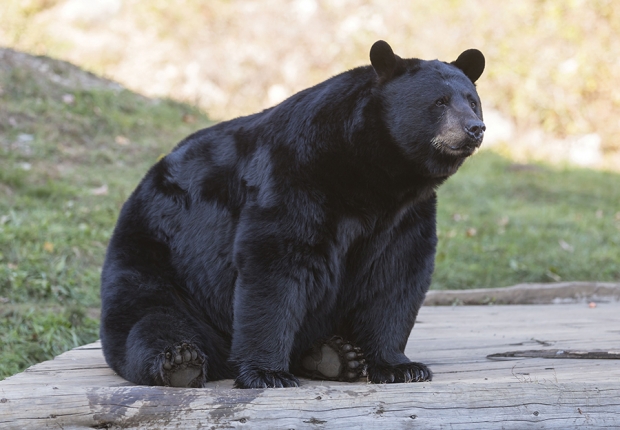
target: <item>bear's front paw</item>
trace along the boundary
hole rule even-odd
[[[428,381],[432,380],[432,373],[428,367],[422,363],[412,362],[395,365],[372,365],[368,367],[368,379],[373,383],[403,383]]]
[[[268,370],[256,368],[241,369],[234,385],[237,388],[276,388],[297,387],[299,386],[299,382],[297,378],[289,372],[283,371]]]

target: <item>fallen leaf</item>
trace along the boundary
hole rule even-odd
[[[66,104],[73,104],[75,100],[75,97],[71,94],[64,94],[62,97],[62,101]]]
[[[498,225],[504,227],[509,224],[509,217],[507,216],[503,216],[497,223]]]
[[[129,144],[130,142],[130,141],[127,137],[120,135],[119,135],[115,137],[115,142],[120,145],[125,146]]]
[[[558,242],[561,248],[566,251],[568,252],[572,252],[574,251],[574,247],[563,240],[559,240]]]
[[[447,238],[453,238],[457,236],[457,231],[453,229],[449,231],[445,234],[446,239]]]
[[[50,242],[44,242],[43,247],[44,250],[50,253],[52,253],[54,250],[54,245]]]
[[[467,238],[468,237],[472,237],[477,235],[477,229],[473,228],[468,228],[466,231]]]
[[[190,124],[195,123],[196,119],[197,118],[193,115],[189,114],[184,114],[182,118],[183,122]]]
[[[103,184],[102,186],[91,190],[91,194],[96,196],[107,195],[108,193],[108,188],[107,184]]]
[[[553,270],[550,269],[546,271],[546,275],[550,278],[554,280],[556,282],[560,282],[562,279],[558,274],[553,271]]]

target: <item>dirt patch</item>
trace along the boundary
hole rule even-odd
[[[0,73],[5,74],[11,73],[16,70],[23,71],[28,71],[35,78],[38,85],[49,90],[58,89],[68,90],[83,89],[93,89],[122,90],[123,88],[120,84],[97,76],[78,67],[68,62],[59,60],[44,56],[35,56],[7,48],[0,48]]]

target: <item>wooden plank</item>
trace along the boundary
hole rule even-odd
[[[425,305],[472,305],[495,304],[548,304],[598,302],[620,301],[620,283],[586,282],[561,282],[557,283],[547,283],[543,284],[533,283],[520,284],[510,287],[484,289],[454,290],[447,291],[435,290],[429,291],[425,301]]]
[[[372,385],[363,389],[338,386],[313,386],[282,390],[179,389],[155,387],[76,388],[40,389],[35,400],[30,398],[29,408],[16,407],[8,410],[10,421],[0,418],[0,424],[16,429],[41,428],[143,428],[147,427],[164,428],[238,428],[250,426],[254,428],[410,428],[416,425],[425,428],[565,428],[572,428],[578,425],[618,427],[617,412],[620,407],[620,389],[617,383],[591,384],[516,381],[511,383],[493,383],[462,386],[444,382],[416,384]]]
[[[352,384],[302,380],[302,387],[289,389],[233,390],[231,380],[210,382],[205,389],[135,386],[117,376],[105,365],[98,342],[75,349],[0,382],[0,428],[21,429],[57,428],[263,428],[371,428],[462,428],[466,429],[527,428],[620,427],[620,364],[617,360],[532,358],[518,357],[514,360],[498,361],[488,360],[486,355],[521,350],[618,350],[620,346],[620,302],[601,304],[593,309],[585,305],[423,307],[406,351],[410,358],[427,363],[434,372],[434,381],[425,383],[376,385],[360,382]]]

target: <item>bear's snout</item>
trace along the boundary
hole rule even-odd
[[[481,121],[473,121],[465,125],[465,130],[470,139],[476,142],[477,148],[481,144],[486,128],[485,124]]]

